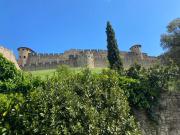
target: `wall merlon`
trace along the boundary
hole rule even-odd
[[[43,56],[48,57],[59,56],[63,56],[65,54],[61,53],[33,53],[29,55],[32,56],[40,56],[45,57]]]

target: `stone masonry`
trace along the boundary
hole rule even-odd
[[[18,64],[17,63],[15,56],[14,56],[13,52],[8,49],[3,47],[4,46],[0,46],[0,52],[5,58],[14,63],[17,69],[20,69]]]
[[[163,93],[159,102],[159,105],[153,110],[155,114],[157,117],[157,125],[150,121],[147,116],[145,112],[143,111],[136,110],[135,113],[135,115],[140,124],[142,133],[142,135],[180,135],[180,92],[176,92],[171,93]]]
[[[66,51],[63,53],[49,53],[51,54],[45,53],[38,53],[29,48],[25,47],[20,47],[19,49],[18,47],[19,55],[18,63],[21,68],[25,70],[35,70],[48,69],[52,69],[56,68],[60,65],[67,65],[71,67],[80,67],[99,68],[104,68],[108,67],[107,50],[88,49],[84,50],[73,49]],[[145,67],[149,67],[153,65],[157,62],[157,58],[152,56],[148,56],[146,53],[142,53],[141,50],[141,45],[135,45],[130,48],[130,52],[120,51],[120,56],[123,62],[124,67],[127,68],[129,67],[136,62],[137,63]]]

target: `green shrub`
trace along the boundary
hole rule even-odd
[[[22,120],[24,119],[21,114],[24,103],[27,95],[31,89],[34,89],[43,84],[43,83],[39,78],[35,78],[28,74],[16,69],[16,68],[13,63],[10,62],[0,55],[0,73],[1,71],[0,78],[0,134],[6,135],[7,134],[20,134],[24,133],[23,128]]]
[[[37,77],[34,77],[29,74],[22,71],[16,69],[15,65],[11,62],[9,61],[0,54],[0,93],[4,93],[19,92],[26,94],[27,92],[28,91],[32,89],[37,87],[43,83],[41,79]]]
[[[0,54],[0,81],[5,81],[9,79],[14,79],[18,72],[14,64],[2,56],[2,54]]]
[[[15,94],[11,93],[12,94],[0,94],[0,133],[5,135],[7,134],[11,134],[18,133],[17,129],[19,129],[20,130],[23,125],[22,124],[20,119],[21,119],[20,111],[22,106],[24,102],[24,98],[22,94],[14,93]]]
[[[92,135],[99,134],[109,134],[132,135],[136,135],[141,134],[136,123],[133,116],[130,115],[130,108],[126,97],[123,90],[119,86],[119,75],[113,71],[107,71],[100,74],[93,74],[87,69],[77,74],[62,74],[64,71],[57,72],[52,78],[48,78],[41,86],[33,90],[29,91],[27,95],[23,97],[23,101],[18,99],[21,97],[15,96],[16,101],[15,105],[18,104],[18,110],[14,112],[10,111],[6,116],[10,119],[5,119],[1,120],[1,129],[7,133],[14,134],[48,134],[52,135],[61,134],[67,135],[68,134],[79,134],[83,135],[92,134]],[[3,112],[7,110],[7,108],[4,109]],[[10,110],[15,107],[12,106]],[[4,100],[8,100],[6,97]],[[12,120],[15,122],[13,122],[8,120]]]
[[[65,75],[59,79],[59,75],[55,76],[46,82],[44,89],[39,89],[39,95],[35,90],[31,95],[32,103],[29,103],[34,106],[30,110],[36,113],[36,117],[31,121],[36,121],[35,125],[31,125],[31,122],[29,125],[31,129],[31,132],[33,132],[35,127],[39,127],[34,134],[43,134],[47,133],[52,134],[138,134],[139,131],[133,117],[130,116],[128,103],[126,98],[123,92],[119,87],[118,82],[118,74],[114,75],[100,74],[101,75],[92,74],[88,69],[78,74]]]
[[[129,85],[124,85],[127,83],[121,83],[121,87],[124,86],[128,97],[128,101],[129,101],[131,107],[134,108],[142,109],[146,110],[149,115],[151,119],[156,121],[156,117],[154,114],[153,110],[155,106],[157,106],[159,101],[160,95],[162,92],[169,91],[170,89],[170,85],[172,82],[176,82],[178,79],[179,68],[178,67],[174,65],[164,66],[159,66],[159,65],[146,69],[143,68],[139,65],[136,64],[134,65],[126,71],[126,77],[129,77],[136,80],[133,81],[129,81]]]
[[[160,94],[162,90],[167,90],[169,81],[176,80],[178,73],[176,67],[154,67],[146,70],[137,65],[135,65],[128,70],[126,72],[124,76],[120,75],[115,71],[107,69],[102,71],[101,73],[93,73],[88,69],[75,73],[66,66],[59,67],[52,77],[48,77],[43,80],[36,78],[29,74],[15,69],[13,64],[2,58],[4,60],[0,62],[1,66],[5,60],[6,65],[2,71],[2,74],[10,75],[0,79],[0,134],[28,134],[37,134],[60,135],[58,134],[66,135],[70,134],[75,135],[93,135],[97,134],[120,135],[139,135],[140,131],[134,118],[131,114],[131,107],[145,109],[152,117],[153,115],[152,108],[157,105]]]

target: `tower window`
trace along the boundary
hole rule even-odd
[[[21,56],[18,57],[21,58]]]
[[[26,57],[27,56],[24,56],[24,60]]]

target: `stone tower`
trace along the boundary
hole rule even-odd
[[[86,51],[86,55],[85,55],[87,60],[86,64],[87,62],[87,67],[90,68],[94,68],[94,57],[93,52],[92,54],[89,50],[87,53]]]
[[[94,68],[94,57],[92,52],[90,51],[84,51],[80,52],[80,54],[78,56],[77,60],[77,64],[79,67],[83,67]]]
[[[19,47],[18,50],[19,54],[18,63],[20,67],[24,67],[28,62],[28,58],[30,53],[34,53],[35,52],[31,49],[26,47]]]
[[[141,50],[141,45],[137,44],[138,45],[133,45],[130,49],[133,54],[135,54],[138,59],[143,60],[143,56]]]

